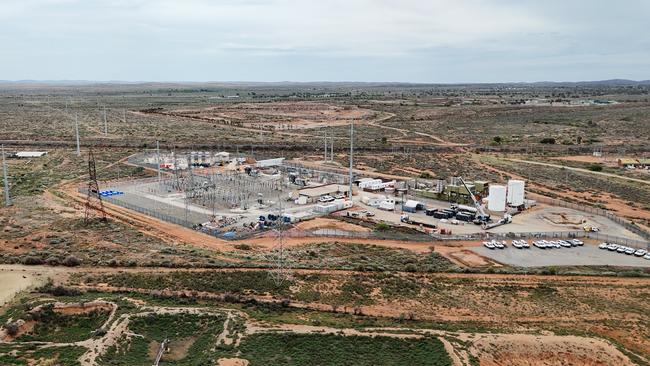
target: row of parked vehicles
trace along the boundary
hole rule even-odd
[[[506,241],[501,241],[493,240],[491,241],[487,241],[483,242],[483,244],[486,248],[491,249],[504,249],[508,246]],[[521,239],[523,240],[512,240],[511,242],[512,246],[518,249],[525,249],[530,248],[530,243],[529,245],[528,241]]]
[[[638,257],[642,257],[645,259],[650,260],[650,254],[647,250],[641,249],[637,249],[617,244],[604,242],[599,245],[599,249],[607,250],[623,254],[629,255],[633,255]]]
[[[580,246],[584,246],[584,242],[578,239],[572,239],[568,240],[553,240],[555,241],[540,240],[536,241],[532,244],[536,247],[540,249],[553,249],[568,248]]]
[[[571,239],[569,240],[560,240],[552,241],[542,240],[534,241],[533,244],[536,248],[543,249],[568,248],[572,247],[583,246],[585,243],[578,239]],[[489,249],[503,249],[507,247],[506,241],[501,241],[493,240],[483,242],[484,246]],[[526,240],[520,239],[518,240],[512,240],[511,243],[514,248],[521,249],[525,249],[530,248],[530,243]]]

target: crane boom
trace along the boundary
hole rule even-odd
[[[489,221],[490,216],[485,212],[482,206],[476,199],[465,182],[462,178],[463,177],[457,177],[458,179],[465,188],[467,191],[476,209],[477,209],[478,215],[477,219],[482,222],[484,223],[488,221]]]

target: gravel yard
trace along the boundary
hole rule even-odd
[[[585,245],[581,247],[577,247],[556,249],[539,249],[531,245],[531,249],[517,249],[513,247],[509,243],[507,248],[501,250],[497,249],[491,250],[482,246],[471,249],[479,254],[497,261],[504,264],[525,267],[557,266],[590,265],[632,266],[637,267],[650,267],[650,260],[600,249],[594,245]]]

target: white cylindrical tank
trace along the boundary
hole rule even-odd
[[[524,204],[525,188],[525,182],[522,180],[508,180],[507,201],[509,205],[516,206],[520,206]]]
[[[506,186],[500,185],[490,185],[489,188],[488,206],[488,210],[493,211],[502,212],[500,211],[505,211],[506,201]]]

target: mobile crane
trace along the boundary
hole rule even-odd
[[[474,221],[475,224],[485,226],[490,220],[490,215],[486,213],[481,204],[477,200],[474,195],[466,184],[462,177],[458,177],[458,179],[463,186],[464,186],[468,193],[477,211],[476,217]]]

